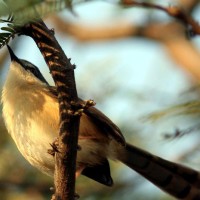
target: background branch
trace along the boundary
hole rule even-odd
[[[122,5],[130,7],[134,7],[138,6],[140,7],[153,9],[160,10],[166,13],[170,16],[176,19],[181,21],[186,27],[190,26],[193,33],[194,34],[200,34],[200,27],[198,23],[190,16],[190,14],[183,9],[177,6],[173,6],[165,7],[155,4],[146,2],[140,2],[132,0],[123,0],[121,1]]]
[[[82,23],[83,22],[79,23],[67,21],[57,16],[50,17],[51,22],[54,22],[55,28],[64,34],[71,35],[81,42],[104,40],[114,40],[122,38],[133,37],[142,37],[146,39],[153,40],[160,43],[167,51],[169,55],[175,62],[192,76],[198,81],[200,77],[200,71],[199,64],[200,58],[198,49],[191,42],[188,38],[188,34],[192,33],[199,34],[199,26],[197,22],[191,17],[191,13],[193,12],[199,1],[195,0],[189,1],[181,0],[178,2],[180,6],[174,6],[166,7],[160,6],[150,3],[142,2],[138,2],[130,0],[126,0],[122,2],[122,4],[130,7],[139,6],[145,8],[154,8],[155,11],[159,9],[165,12],[170,16],[172,16],[172,20],[165,22],[158,22],[153,19],[143,25],[137,25],[132,22],[127,21],[123,20],[119,20],[111,22],[105,25],[98,25],[93,26]],[[173,17],[174,18],[179,20],[174,21]]]

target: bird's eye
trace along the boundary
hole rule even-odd
[[[29,68],[28,71],[35,75],[37,74],[37,70],[33,68]]]

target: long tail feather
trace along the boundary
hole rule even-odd
[[[143,176],[161,189],[165,191],[175,197],[179,199],[192,200],[200,200],[200,173],[197,171],[181,165],[165,160],[140,149],[129,144],[127,144],[125,148],[120,148],[118,151],[118,159],[125,164]]]

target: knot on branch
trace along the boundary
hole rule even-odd
[[[96,103],[92,100],[87,100],[83,101],[77,101],[79,102],[72,101],[70,102],[71,108],[68,112],[68,114],[76,116],[79,115],[77,116],[81,116],[83,112],[89,108],[90,107],[96,105]]]
[[[179,17],[180,19],[183,15],[184,17],[183,11],[184,10],[182,10],[177,6],[171,6],[167,8],[166,7],[166,12],[167,10],[168,14],[174,17]]]

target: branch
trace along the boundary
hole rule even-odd
[[[72,22],[65,20],[58,16],[55,15],[51,17],[50,16],[49,20],[52,24],[53,21],[55,29],[65,33],[71,35],[81,42],[94,41],[100,40],[117,39],[126,37],[130,37],[138,33],[138,28],[133,26],[133,25],[128,22],[123,21],[115,23],[110,23],[106,26],[107,25],[99,26],[100,25],[94,26],[83,24],[76,24]]]
[[[199,65],[200,61],[200,55],[194,44],[187,40],[183,37],[181,37],[174,40],[167,40],[164,42],[166,49],[171,57],[175,62],[191,75],[199,82],[200,78],[200,69]]]
[[[186,12],[179,7],[175,6],[165,7],[151,3],[145,2],[139,2],[132,0],[122,0],[121,3],[123,5],[129,7],[135,7],[137,6],[145,8],[150,8],[160,10],[166,13],[170,16],[175,18],[175,19],[179,20],[187,27],[191,27],[192,34],[196,35],[199,34],[200,34],[200,27],[198,23]]]
[[[143,25],[135,25],[129,22],[124,23],[119,21],[114,23],[110,26],[95,27],[91,26],[74,24],[61,18],[57,16],[54,16],[49,19],[54,23],[56,30],[60,31],[65,34],[69,34],[73,36],[78,40],[84,42],[91,41],[114,39],[124,38],[137,36],[142,37],[160,42],[166,49],[171,57],[180,67],[184,68],[185,71],[189,72],[192,76],[198,80],[200,79],[200,67],[199,69],[200,58],[199,53],[194,44],[191,43],[191,41],[186,39],[185,29],[180,23],[174,22],[165,23],[159,22],[156,23],[154,22]]]
[[[75,102],[78,100],[75,82],[74,73],[74,65],[70,64],[70,59],[67,58],[54,36],[54,32],[48,29],[42,21],[28,23],[22,28],[22,32],[27,35],[33,38],[41,52],[47,64],[48,65],[58,91],[59,108],[60,112],[60,131],[58,141],[58,152],[55,152],[55,158],[56,162],[55,167],[54,181],[55,185],[55,193],[53,199],[60,200],[73,200],[75,195],[75,181],[76,159],[77,150],[78,132],[80,117],[81,116],[77,115],[69,114],[69,110],[72,110],[73,108],[69,102]]]

